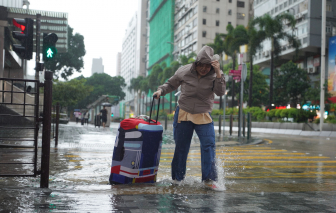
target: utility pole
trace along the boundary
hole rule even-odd
[[[325,93],[324,89],[325,77],[325,53],[326,27],[326,0],[322,0],[322,22],[321,27],[322,25],[321,34],[321,69],[320,88],[321,91],[320,96],[320,130],[322,133],[323,129],[324,117],[325,109],[324,111],[325,105]]]
[[[35,75],[35,79],[38,80],[39,78],[39,71],[43,71],[43,64],[41,68],[40,60],[40,37],[41,31],[40,33],[41,18],[41,14],[36,14],[36,60]]]

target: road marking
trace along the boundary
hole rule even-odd
[[[269,144],[272,144],[273,142],[274,141],[267,139],[263,139],[267,141],[268,141]]]
[[[280,156],[282,157],[276,156],[238,156],[237,158],[235,157],[216,157],[218,158],[228,160],[235,159],[239,158],[237,159],[325,159],[330,157],[318,156]],[[167,157],[162,157],[159,159],[171,159],[174,157],[169,156]],[[202,157],[188,157],[188,159],[199,159]]]
[[[231,155],[235,156],[244,155],[274,155],[274,153],[242,153],[236,152],[238,153],[233,153],[229,152],[231,153],[216,153],[216,155]],[[277,155],[305,155],[305,153],[277,153]],[[164,156],[171,156],[175,154],[173,153],[161,153],[161,157]],[[201,155],[201,153],[189,153],[188,156],[193,155]]]

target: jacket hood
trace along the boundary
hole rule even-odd
[[[220,59],[217,56],[219,55],[214,55],[214,50],[210,47],[206,45],[202,47],[202,48],[197,55],[196,62],[195,60],[196,64],[198,62],[206,64],[210,64],[211,62],[212,61]]]

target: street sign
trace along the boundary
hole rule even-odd
[[[238,66],[238,70],[242,71],[241,70],[244,68],[242,67],[244,66],[240,65]]]
[[[233,76],[233,80],[240,80],[242,78],[239,76]]]
[[[241,70],[230,70],[229,73],[230,76],[241,76]]]

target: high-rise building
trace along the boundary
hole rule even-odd
[[[250,10],[251,5],[249,0],[240,0],[236,1],[228,0],[205,0],[201,1],[193,0],[176,0],[174,14],[175,12],[174,21],[174,51],[173,53],[175,61],[178,57],[178,55],[187,55],[193,52],[197,53],[203,46],[209,43],[213,43],[217,34],[223,33],[227,33],[226,28],[229,23],[233,26],[242,25],[247,26],[251,15]]]
[[[319,84],[320,80],[321,42],[321,24],[322,4],[322,0],[256,0],[254,3],[254,13],[255,17],[259,17],[268,14],[274,17],[283,13],[289,13],[293,15],[296,20],[296,24],[294,32],[289,26],[285,28],[285,32],[296,35],[301,43],[299,58],[294,62],[301,68],[305,69],[308,73],[313,85],[314,83]],[[269,76],[270,70],[270,64],[271,44],[269,40],[267,40],[262,43],[262,49],[254,56],[254,63],[263,67],[263,73]],[[336,8],[336,0],[328,0],[326,6],[326,14],[327,20],[326,29],[326,47],[328,47],[329,38],[335,34],[336,28],[336,19],[334,19],[336,13],[334,9]],[[281,48],[281,52],[279,58],[281,64],[293,59],[296,50],[290,46],[287,41],[284,40],[280,42]],[[328,75],[326,71],[326,79]]]
[[[102,58],[93,58],[92,61],[92,67],[91,71],[92,75],[95,73],[104,73],[104,67]]]
[[[147,21],[148,7],[148,0],[138,0],[138,11],[134,15],[130,21],[125,33],[122,46],[120,69],[120,75],[124,78],[127,85],[123,90],[126,95],[125,100],[120,102],[120,115],[127,117],[134,115],[139,115],[140,111],[139,102],[141,101],[139,96],[138,91],[129,91],[130,82],[132,78],[136,78],[139,76],[146,76],[146,61],[148,48],[148,25]]]
[[[116,76],[120,76],[121,74],[121,52],[118,52],[116,58]]]

